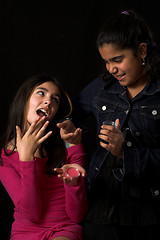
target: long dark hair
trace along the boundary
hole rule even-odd
[[[115,44],[121,49],[132,49],[136,57],[140,43],[146,43],[147,47],[147,51],[146,64],[144,68],[144,73],[149,75],[147,76],[154,76],[154,75],[159,77],[160,73],[159,69],[160,57],[160,53],[159,46],[155,43],[152,32],[151,31],[149,27],[145,22],[140,15],[136,13],[132,10],[126,10],[128,11],[124,11],[108,20],[108,21],[104,23],[99,32],[97,39],[97,47],[100,47],[104,44],[114,43]],[[106,69],[106,73],[109,78],[109,74]]]
[[[48,159],[46,171],[47,174],[52,174],[54,167],[60,167],[64,163],[66,152],[65,144],[64,143],[60,136],[59,129],[56,125],[57,122],[63,118],[68,117],[71,113],[72,109],[72,105],[69,97],[67,93],[63,89],[59,82],[55,77],[45,74],[37,74],[27,79],[23,83],[17,92],[10,107],[8,122],[6,131],[0,140],[0,152],[4,147],[5,154],[8,155],[14,154],[13,153],[16,148],[16,124],[21,128],[22,134],[25,134],[26,128],[26,124],[27,120],[26,118],[29,100],[35,88],[40,85],[46,82],[50,81],[54,83],[59,89],[61,95],[59,108],[57,114],[47,127],[46,131],[52,130],[53,132],[51,136],[42,144],[41,149],[41,155],[44,156],[42,149],[44,148],[47,154]],[[14,140],[13,148],[11,152],[6,151],[6,147],[11,140]]]

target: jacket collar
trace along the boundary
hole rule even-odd
[[[114,78],[110,78],[110,79],[107,80],[109,81],[104,81],[102,78],[102,88],[107,90],[108,93],[111,93],[123,95],[126,93],[126,87],[121,86],[118,81]],[[140,94],[141,95],[154,95],[155,93],[160,91],[160,79],[156,79],[158,80],[149,80],[149,81],[145,87]]]

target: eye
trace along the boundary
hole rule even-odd
[[[52,101],[57,103],[58,105],[60,101],[59,97],[52,97]]]
[[[116,59],[114,60],[117,64],[118,63],[122,62],[122,59]]]
[[[40,90],[42,91],[38,91],[37,94],[40,95],[44,96],[45,95],[44,91]]]
[[[121,63],[123,61],[124,57],[125,56],[118,56],[120,57],[115,57],[114,60],[114,62],[119,63]]]

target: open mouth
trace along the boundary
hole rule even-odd
[[[48,115],[47,111],[44,109],[39,109],[36,111],[39,116],[41,117],[45,116],[46,118]]]
[[[118,75],[116,76],[117,80],[119,80],[120,81],[124,79],[126,74],[121,74],[123,75]]]

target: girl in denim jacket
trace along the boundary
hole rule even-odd
[[[86,116],[93,114],[95,118],[97,127],[97,142],[91,155],[91,159],[88,170],[88,185],[89,209],[84,224],[84,229],[86,240],[140,240],[144,239],[147,240],[156,239],[160,226],[160,74],[159,70],[160,56],[158,47],[155,43],[151,32],[149,28],[141,17],[131,10],[127,10],[112,18],[102,26],[97,39],[97,46],[100,54],[105,64],[105,71],[103,75],[97,78],[83,89],[78,98],[77,103],[74,108],[75,114],[77,111],[77,119],[82,122]]]

